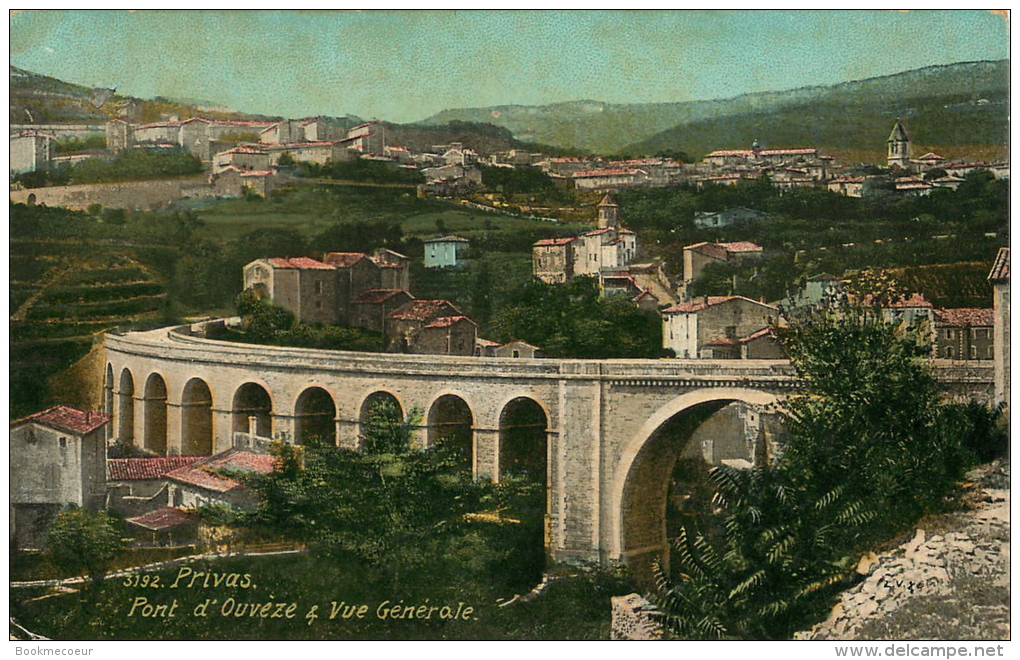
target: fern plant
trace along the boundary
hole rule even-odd
[[[711,469],[710,477],[716,488],[714,501],[724,519],[723,530],[716,538],[684,527],[674,541],[673,566],[670,572],[660,565],[655,566],[657,593],[654,598],[663,616],[663,624],[675,637],[687,639],[784,639],[821,613],[853,565],[860,532],[875,516],[875,512],[867,509],[861,500],[850,499],[840,486],[815,499],[789,483],[782,473],[766,467],[743,471],[724,466]]]

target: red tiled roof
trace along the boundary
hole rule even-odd
[[[709,306],[720,304],[734,298],[733,296],[711,296],[713,297],[701,298],[687,302],[680,303],[662,310],[663,313],[678,312],[694,312],[702,310]]]
[[[738,338],[732,337],[723,337],[706,342],[705,343],[706,346],[728,346],[737,345],[741,342]]]
[[[583,233],[582,236],[592,236],[601,235],[612,231],[612,228],[601,228],[599,229]]]
[[[390,314],[389,318],[397,319],[414,320],[423,321],[435,318],[445,311],[450,311],[454,315],[459,315],[459,311],[452,304],[445,300],[429,300],[413,300],[408,302]]]
[[[959,308],[955,309],[943,309],[935,310],[935,316],[937,325],[944,326],[963,327],[970,326],[974,327],[979,326],[985,326],[990,327],[994,325],[994,316],[993,309],[989,308]]]
[[[195,462],[201,460],[202,456],[168,456],[170,457],[108,459],[108,479],[112,481],[131,480],[148,480],[161,478],[173,470],[190,465]]]
[[[643,289],[642,292],[635,296],[632,300],[636,302],[645,298],[650,297],[658,302],[658,298],[647,289]]]
[[[762,337],[769,336],[774,336],[772,329],[767,327],[758,331],[746,336],[739,339],[740,343],[745,343]]]
[[[33,422],[54,427],[60,429],[83,435],[90,433],[99,428],[111,419],[109,414],[91,411],[84,411],[67,405],[59,405],[11,422],[11,428],[29,422]]]
[[[294,258],[272,258],[268,259],[269,263],[278,268],[282,268],[326,270],[332,270],[334,266],[306,257],[298,257]]]
[[[610,194],[606,194],[601,201],[599,205],[600,207],[607,206],[619,206]]]
[[[326,255],[325,261],[330,265],[341,268],[347,268],[351,267],[363,259],[369,259],[368,255],[359,252],[355,253],[347,252],[331,252]]]
[[[410,293],[401,289],[370,289],[362,292],[353,298],[352,303],[380,303],[385,301],[400,293],[404,293],[410,296]]]
[[[777,155],[808,155],[817,153],[817,149],[813,148],[793,148],[791,149],[780,149],[764,150],[759,153],[762,155],[770,156]]]
[[[127,519],[128,522],[151,531],[162,531],[191,521],[195,518],[190,514],[180,509],[169,507],[163,507],[139,516]]]
[[[946,160],[941,156],[932,152],[928,152],[916,160]]]
[[[913,293],[908,297],[904,296],[890,302],[887,306],[890,308],[915,307],[922,307],[931,308],[934,306],[924,298],[923,294],[917,293]]]
[[[450,327],[461,322],[468,322],[474,325],[478,325],[473,320],[466,316],[459,315],[461,316],[451,316],[441,317],[429,323],[424,327],[429,328],[443,328]]]
[[[716,157],[738,156],[747,157],[751,157],[754,153],[749,150],[717,150],[708,154],[705,158]]]
[[[718,243],[717,244],[729,252],[753,252],[762,251],[763,248],[751,242],[741,241],[740,242]]]
[[[243,485],[233,479],[214,473],[220,470],[269,474],[274,468],[275,460],[273,456],[232,449],[216,455],[205,458],[190,465],[175,470],[167,474],[167,478],[183,483],[219,492],[227,492]]]
[[[673,312],[678,312],[687,313],[700,311],[708,307],[728,302],[734,300],[742,300],[753,303],[760,306],[775,310],[774,306],[745,297],[737,295],[731,296],[713,296],[703,297],[692,301],[680,303],[671,307],[664,309],[662,313]]]
[[[268,155],[265,150],[253,147],[242,146],[240,147],[236,147],[219,153],[216,155],[225,154],[249,154]]]
[[[1010,277],[1010,248],[1000,248],[992,267],[988,280],[994,283],[999,282],[1008,282]]]
[[[576,240],[574,237],[562,237],[560,238],[555,238],[543,239],[536,242],[533,246],[558,246],[567,245]]]
[[[256,171],[244,170],[240,171],[240,177],[259,177],[268,176],[276,174],[276,170],[272,169],[262,170]]]
[[[502,345],[498,342],[493,341],[481,338],[476,338],[476,345],[483,347],[492,347],[499,346]]]

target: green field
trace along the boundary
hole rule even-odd
[[[407,237],[426,238],[440,232],[457,233],[470,237],[475,234],[532,232],[546,235],[575,233],[584,229],[585,225],[574,223],[556,223],[488,213],[446,201],[417,198],[415,190],[357,186],[299,184],[293,192],[267,200],[259,198],[227,200],[202,208],[197,212],[206,225],[195,236],[221,241],[235,239],[253,230],[263,228],[291,229],[309,239],[338,223],[377,222],[399,224]]]

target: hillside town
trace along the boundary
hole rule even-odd
[[[611,594],[613,638],[659,638],[667,634],[711,637],[723,624],[688,623],[670,608],[687,584],[716,578],[695,567],[714,542],[744,551],[738,585],[698,587],[727,603],[744,590],[787,588],[741,572],[779,556],[812,557],[829,539],[810,525],[841,530],[833,543],[900,543],[923,516],[981,498],[975,464],[988,484],[1007,477],[1010,394],[1010,169],[1005,146],[931,139],[942,114],[889,104],[880,117],[884,143],[816,143],[762,133],[749,141],[714,132],[712,150],[628,147],[610,153],[527,140],[528,132],[483,122],[411,123],[320,115],[307,104],[292,118],[123,96],[101,87],[71,95],[50,80],[29,98],[53,98],[53,115],[10,122],[11,296],[10,545],[25,598],[12,629],[44,622],[48,597],[103,598],[102,577],[115,569],[137,574],[143,557],[190,563],[285,555],[315,575],[371,573],[372,588],[427,574],[435,564],[452,576],[469,555],[499,584],[477,596],[497,603],[490,612],[526,607],[557,581],[603,580]],[[875,485],[814,484],[829,467],[812,452],[825,445],[848,462],[837,440],[859,428],[863,458],[892,464],[915,457],[915,437],[939,444],[931,491],[912,486],[918,465]],[[868,582],[870,549],[857,545],[810,568],[795,616],[773,625],[783,639],[830,616],[815,588],[832,598]],[[111,556],[105,563],[63,560],[58,543],[68,527],[84,538],[106,525]],[[760,513],[732,512],[755,498],[782,503],[795,486],[801,499],[763,533]],[[884,349],[890,366],[832,404],[824,386],[864,372]],[[814,433],[822,409],[836,421],[790,460],[810,478],[779,472],[790,442]],[[912,489],[919,503],[880,528],[883,499]],[[736,112],[741,135],[764,126]],[[915,403],[920,412],[894,410],[893,396]],[[747,524],[746,548],[725,537]],[[812,327],[831,332],[805,350]],[[61,102],[83,117],[61,120]],[[965,101],[984,110],[993,103],[983,96]],[[12,66],[12,80],[34,77]]]

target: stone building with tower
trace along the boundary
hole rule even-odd
[[[887,141],[887,166],[891,168],[895,166],[908,171],[912,166],[910,155],[910,139],[904,124],[898,117]]]
[[[533,274],[539,279],[549,284],[561,283],[578,276],[599,276],[605,272],[617,272],[626,269],[635,259],[638,248],[637,234],[631,230],[621,226],[619,218],[619,206],[611,195],[607,193],[598,206],[598,228],[575,237],[571,237],[540,240],[533,245]]]

